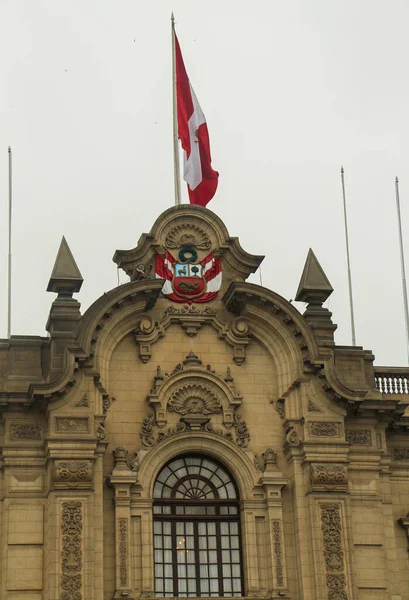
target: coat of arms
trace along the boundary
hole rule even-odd
[[[183,303],[191,301],[197,303],[207,302],[215,298],[221,286],[222,277],[220,257],[214,257],[212,252],[201,261],[198,261],[198,256],[195,248],[189,246],[180,249],[177,260],[167,250],[164,258],[158,254],[156,258],[156,277],[166,279],[165,283],[161,291],[171,300],[176,302]]]

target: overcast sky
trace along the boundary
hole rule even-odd
[[[48,311],[55,295],[45,292],[62,235],[66,237],[85,280],[78,298],[84,311],[100,294],[116,286],[117,274],[112,258],[115,249],[133,249],[141,233],[149,231],[158,215],[173,204],[170,11],[174,10],[186,68],[208,122],[214,168],[220,172],[219,188],[209,207],[225,221],[231,235],[237,235],[246,251],[267,256],[262,266],[262,283],[288,299],[294,298],[309,247],[313,248],[335,290],[329,301],[339,344],[351,344],[340,169],[345,167],[357,343],[374,352],[377,365],[407,365],[407,359],[394,186],[395,174],[399,175],[405,251],[409,268],[409,108],[408,43],[409,7],[408,0],[257,0],[157,1],[113,0],[0,0],[0,282],[0,338],[7,335],[7,146],[12,145],[14,184],[13,278],[12,334],[44,335]],[[259,284],[258,274],[250,279]],[[121,283],[128,280],[121,271]]]

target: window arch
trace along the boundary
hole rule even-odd
[[[239,508],[237,488],[230,474],[217,462],[207,457],[198,455],[185,455],[172,460],[160,471],[155,482],[153,495],[154,533],[155,595],[161,597],[205,597],[241,596],[243,588],[242,581]]]

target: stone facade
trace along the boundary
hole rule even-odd
[[[276,293],[245,281],[264,258],[247,254],[210,210],[184,204],[165,211],[133,250],[115,252],[114,260],[130,277],[130,281],[103,295],[82,315],[73,294],[79,291],[83,279],[64,239],[47,289],[57,294],[50,311],[47,338],[16,336],[0,342],[1,461],[0,600],[96,600],[155,598],[152,494],[157,473],[174,457],[199,454],[220,462],[236,482],[239,498],[243,596],[269,599],[316,600],[409,600],[409,495],[408,370],[373,367],[374,356],[360,347],[336,347],[333,337],[336,326],[323,303],[332,289],[315,256],[310,252],[296,298],[307,303],[304,315]],[[180,302],[162,294],[163,280],[155,278],[155,255],[179,257],[189,248],[194,250],[186,259],[199,268],[211,251],[222,266],[222,285],[216,297],[203,303],[200,296],[182,298],[193,282],[181,286]]]

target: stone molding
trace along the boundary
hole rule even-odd
[[[65,501],[61,503],[62,512],[61,517],[61,589],[60,600],[83,600],[83,552],[82,548],[83,526],[83,502],[79,501]]]
[[[310,469],[310,479],[312,491],[322,491],[345,492],[348,490],[348,475],[346,466],[338,464],[311,464]]]
[[[54,463],[54,474],[53,472],[54,489],[90,489],[92,486],[92,465],[91,461],[87,460],[70,461],[56,460]]]

